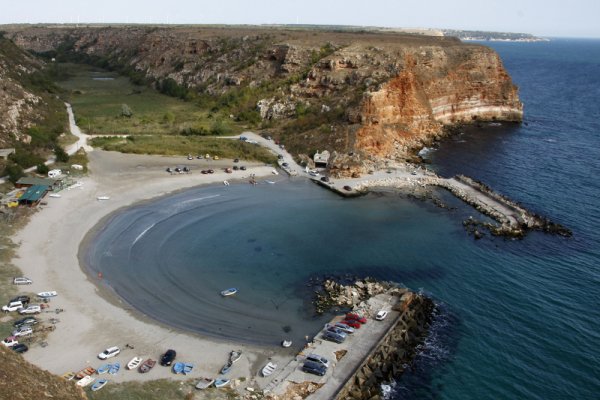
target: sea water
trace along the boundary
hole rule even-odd
[[[313,335],[330,316],[316,316],[310,306],[311,288],[305,285],[314,276],[351,274],[394,281],[431,295],[438,305],[431,332],[409,372],[386,387],[386,397],[393,399],[596,399],[600,390],[600,318],[599,225],[600,87],[600,41],[560,39],[542,43],[493,43],[517,85],[525,107],[525,124],[481,124],[448,139],[427,154],[433,168],[446,177],[460,172],[483,181],[498,191],[573,230],[572,239],[533,232],[521,241],[489,237],[476,241],[465,233],[460,222],[476,212],[443,192],[438,193],[453,209],[444,210],[427,201],[411,200],[397,194],[374,195],[346,200],[303,180],[282,178],[275,184],[202,187],[132,207],[111,217],[96,235],[83,257],[94,274],[101,271],[108,285],[135,308],[161,322],[204,335],[274,346],[288,336],[298,343]],[[231,286],[240,289],[235,296],[224,298],[218,292]]]

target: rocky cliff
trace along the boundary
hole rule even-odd
[[[233,117],[269,129],[297,154],[309,154],[320,149],[334,151],[331,170],[341,176],[365,172],[388,159],[408,158],[421,146],[443,135],[447,126],[484,120],[521,121],[523,111],[516,88],[495,51],[481,45],[463,44],[456,38],[374,32],[332,32],[249,27],[228,28],[200,27],[161,28],[157,27],[71,27],[11,27],[7,34],[22,48],[59,57],[78,57],[82,60],[118,69],[139,80],[143,79],[159,88],[175,84],[183,90],[175,92],[186,98],[210,97]]]

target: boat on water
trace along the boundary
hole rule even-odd
[[[49,298],[58,296],[56,291],[45,291],[47,292],[43,292],[37,293],[37,296],[41,298]]]
[[[135,356],[137,357],[132,358],[127,365],[127,369],[132,370],[138,368],[142,361],[142,359],[143,358]]]
[[[228,379],[218,379],[214,381],[214,385],[216,388],[220,388],[226,386],[230,383],[230,380]]]
[[[172,370],[175,374],[183,373],[184,367],[185,366],[183,362],[177,362],[173,365]]]
[[[291,347],[292,343],[292,341],[290,340],[283,340],[281,344],[283,346],[281,347],[287,348]]]
[[[101,366],[100,366],[97,371],[98,374],[103,374],[108,372],[111,366],[111,364],[105,364]]]
[[[277,364],[270,362],[262,369],[262,376],[265,377],[269,376],[274,372],[277,367]]]
[[[219,293],[224,297],[233,295],[237,293],[238,291],[238,289],[236,288],[231,288],[224,290]]]
[[[108,196],[99,196],[98,195],[97,200],[102,201],[108,200],[111,198]]]
[[[232,364],[239,360],[241,358],[242,352],[241,350],[233,350],[235,351],[231,351],[229,359],[230,364]]]
[[[96,391],[101,389],[108,383],[108,379],[100,379],[94,383],[91,388],[92,391]]]
[[[184,375],[186,375],[192,372],[194,368],[194,364],[189,363],[185,363],[184,366],[183,371],[182,371]]]
[[[150,371],[156,364],[156,361],[151,359],[148,359],[143,362],[143,363],[139,368],[139,372],[142,373],[146,373]]]
[[[225,186],[229,186],[230,185],[228,181],[226,180],[224,180],[223,183]]]
[[[232,367],[232,363],[228,362],[228,363],[224,365],[220,371],[220,374],[224,375],[228,373],[231,369]]]
[[[112,364],[110,368],[109,369],[108,373],[112,375],[113,375],[117,374],[120,369],[120,363],[117,362],[117,363]]]
[[[195,387],[200,390],[206,389],[212,385],[215,381],[214,379],[202,377]]]

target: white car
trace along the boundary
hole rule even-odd
[[[33,282],[32,280],[26,277],[15,277],[13,280],[13,284],[18,285],[28,284],[32,284]]]
[[[7,347],[12,347],[18,344],[18,340],[13,336],[5,338],[2,342],[2,344]]]
[[[376,315],[375,319],[379,321],[381,321],[385,319],[389,313],[389,311],[381,310]]]
[[[22,302],[20,301],[13,301],[2,307],[2,311],[6,312],[10,312],[17,311],[23,309],[24,306]]]
[[[24,336],[33,334],[33,329],[29,326],[23,326],[17,329],[12,332],[12,335],[16,337],[20,336]]]
[[[25,308],[21,308],[19,311],[19,314],[36,314],[41,312],[41,307],[38,305],[29,305],[29,306]]]
[[[121,352],[120,351],[119,347],[114,346],[106,349],[102,353],[98,354],[98,358],[102,360],[104,360],[115,356],[119,354]]]

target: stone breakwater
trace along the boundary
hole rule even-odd
[[[477,238],[483,236],[480,227],[488,230],[492,235],[518,238],[523,237],[528,231],[536,230],[568,237],[573,234],[569,229],[529,210],[495,191],[486,185],[466,176],[460,175],[450,178],[443,178],[430,171],[425,171],[416,176],[391,177],[378,179],[363,179],[353,186],[350,193],[339,191],[342,195],[354,195],[374,191],[378,188],[394,188],[404,190],[412,190],[434,186],[445,188],[455,196],[473,207],[481,213],[493,219],[497,223],[483,222],[470,218],[463,223],[466,229]]]

